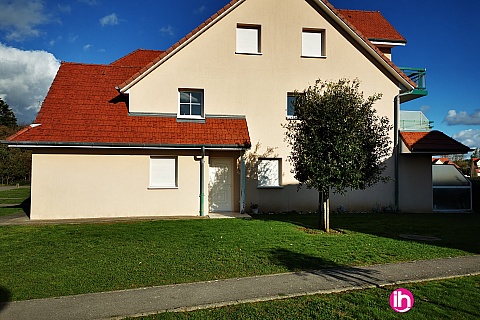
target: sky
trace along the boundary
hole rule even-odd
[[[20,123],[32,123],[57,71],[61,61],[101,64],[108,64],[139,48],[145,49],[166,50],[230,1],[226,0],[139,0],[135,2],[123,0],[0,0],[0,96],[14,111]],[[380,11],[383,15],[408,41],[406,46],[394,48],[392,60],[399,67],[427,68],[427,82],[428,96],[402,104],[402,110],[421,110],[434,124],[434,129],[439,130],[473,148],[480,147],[480,104],[476,96],[480,81],[476,79],[480,68],[480,60],[475,56],[480,50],[480,35],[476,30],[477,13],[480,9],[480,0],[460,0],[455,2],[444,0],[329,0],[336,8]]]

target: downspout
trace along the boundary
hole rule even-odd
[[[241,158],[240,167],[240,213],[243,214],[245,213],[245,163],[245,152],[243,149],[240,153],[240,160]]]
[[[204,162],[205,154],[205,146],[201,146],[201,156],[194,156],[194,161],[199,161],[200,165],[200,192],[199,196],[200,200],[200,205],[199,214],[202,218],[205,215],[204,204],[205,193],[204,188],[204,182],[205,178],[204,169],[205,160]]]
[[[205,215],[204,210],[204,200],[205,196],[204,189],[204,164],[205,152],[205,148],[203,145],[201,150],[202,152],[202,154],[200,160],[200,216],[202,217]]]

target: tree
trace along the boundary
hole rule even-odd
[[[10,108],[8,104],[6,103],[0,98],[0,126],[5,126],[9,128],[15,128],[17,125],[17,120],[14,113]]]
[[[388,181],[387,177],[381,176],[385,168],[384,161],[391,153],[389,132],[392,128],[387,117],[378,117],[372,105],[381,98],[381,94],[376,94],[365,99],[359,89],[360,83],[358,79],[352,80],[342,79],[336,82],[325,82],[318,79],[314,86],[309,87],[301,93],[295,92],[296,98],[294,104],[296,118],[283,125],[286,129],[285,140],[292,149],[288,159],[293,168],[292,172],[299,183],[299,189],[303,184],[308,188],[313,188],[319,191],[319,228],[329,232],[329,191],[336,193],[345,194],[348,189],[365,189],[381,181]]]

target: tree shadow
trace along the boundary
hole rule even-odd
[[[7,289],[1,286],[0,287],[0,311],[4,309],[8,304],[11,300],[11,292]]]
[[[379,287],[383,280],[375,276],[379,274],[377,271],[354,267],[345,267],[327,259],[315,257],[295,252],[285,249],[274,249],[269,252],[271,261],[276,264],[285,266],[290,271],[297,272],[298,276],[303,277],[317,276],[329,281],[333,281],[340,282],[347,285],[358,287],[371,286]]]
[[[461,250],[480,255],[480,238],[478,234],[478,227],[480,223],[480,214],[470,213],[427,213],[423,214],[415,213],[331,213],[331,230],[343,232],[357,232],[395,240],[420,243],[434,246]],[[254,219],[282,221],[294,224],[305,228],[316,229],[318,218],[318,214],[309,214],[287,213],[289,214],[255,215]],[[438,241],[429,241],[437,237]]]

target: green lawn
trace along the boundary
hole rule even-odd
[[[144,221],[101,224],[26,226],[0,226],[0,293],[0,301],[18,300],[177,283],[257,275],[329,267],[363,265],[464,255],[480,253],[480,239],[478,235],[480,215],[468,214],[459,215],[357,214],[332,215],[331,226],[339,232],[327,234],[308,228],[316,220],[314,215],[264,215],[251,219],[211,219],[167,221]],[[437,236],[443,240],[430,243],[400,239],[397,234],[406,232]]]
[[[0,205],[6,205],[4,206],[0,206],[0,216],[3,216],[23,212],[22,206],[16,206],[25,202],[30,196],[30,188],[21,187],[23,188],[19,188],[8,190],[0,191]]]
[[[389,297],[392,291],[399,287],[391,287],[371,289],[334,294],[308,296],[290,299],[256,303],[251,303],[213,309],[209,309],[183,313],[164,313],[153,316],[136,318],[137,319],[161,320],[168,319],[200,319],[204,320],[213,319],[315,319],[396,319],[480,319],[479,305],[480,297],[480,276],[462,278],[403,285],[407,289],[411,291],[414,296],[415,302],[413,308],[406,313],[396,313],[389,307]]]

